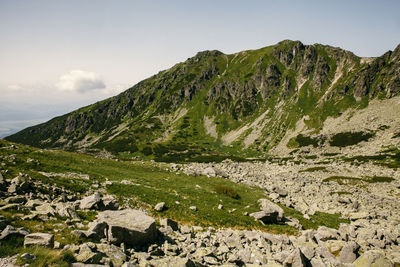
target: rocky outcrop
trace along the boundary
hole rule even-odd
[[[104,237],[110,242],[117,245],[123,243],[134,246],[141,246],[153,242],[157,237],[157,231],[155,223],[155,220],[144,213],[138,210],[126,209],[128,210],[110,211],[106,211],[99,213],[96,221],[92,222],[89,226],[89,236],[92,231],[101,238]]]
[[[32,246],[41,246],[53,248],[54,244],[54,236],[53,234],[43,233],[31,233],[33,234],[29,234],[24,237],[24,245],[25,247]]]

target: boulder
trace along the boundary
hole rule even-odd
[[[117,210],[119,206],[117,202],[113,196],[111,195],[105,195],[107,196],[103,196],[102,199],[103,205],[105,210]]]
[[[215,177],[216,175],[216,174],[215,170],[211,167],[208,167],[203,170],[202,171],[202,175]]]
[[[341,249],[339,259],[342,263],[352,263],[356,260],[358,252],[358,250],[360,246],[355,242],[351,242],[347,244]]]
[[[192,267],[196,266],[194,262],[191,260],[187,258],[182,258],[178,256],[173,256],[169,257],[165,257],[160,259],[156,259],[151,261],[152,266],[165,267],[173,266],[180,267]]]
[[[75,257],[77,261],[84,263],[94,263],[96,262],[98,257],[98,253],[93,252],[89,245],[85,243],[80,246],[79,251]]]
[[[286,197],[288,195],[288,191],[287,190],[280,187],[275,187],[274,186],[273,191],[276,193],[280,196],[282,197]]]
[[[1,233],[0,236],[0,240],[5,240],[13,236],[25,236],[29,234],[29,231],[23,228],[18,228],[18,229],[10,225],[7,225]]]
[[[165,202],[159,202],[161,203],[157,203],[154,208],[154,210],[158,211],[159,212],[163,211],[166,207],[165,204]]]
[[[25,203],[25,207],[30,208],[34,208],[43,204],[45,203],[41,200],[37,199],[31,199],[29,200]]]
[[[97,192],[93,193],[95,194],[86,197],[80,200],[80,204],[79,207],[81,210],[90,209],[101,209],[104,207],[100,194]]]
[[[334,229],[329,228],[324,226],[319,226],[321,227],[318,227],[315,237],[318,242],[322,241],[323,242],[329,240],[334,240],[338,239],[339,235],[338,231]]]
[[[6,198],[4,201],[5,205],[6,204],[18,203],[21,204],[26,202],[26,200],[25,196],[13,196]]]
[[[126,255],[121,248],[114,246],[116,245],[100,244],[96,244],[97,251],[98,251],[104,254],[109,258],[113,264],[113,266],[121,266],[126,260]]]
[[[258,211],[260,212],[255,212],[250,214],[250,216],[255,218],[255,219],[259,220],[265,224],[268,224],[277,223],[279,214],[278,213],[277,211],[265,212],[267,211]]]
[[[38,214],[45,215],[49,215],[54,216],[56,213],[55,209],[48,203],[45,203],[39,206],[36,206],[35,211],[36,209],[35,213]]]
[[[24,245],[25,247],[33,245],[35,245],[53,248],[54,246],[54,236],[53,234],[43,233],[33,233],[25,236],[24,241]]]
[[[285,266],[298,267],[306,267],[307,265],[307,259],[299,248],[296,248],[289,256],[285,261],[284,264]]]
[[[125,210],[99,212],[97,221],[91,225],[90,230],[95,231],[96,226],[101,237],[100,231],[106,224],[106,239],[113,244],[119,245],[119,244],[123,243],[134,246],[140,246],[154,241],[157,237],[157,231],[155,221],[153,218],[138,210],[127,209]]]
[[[283,209],[278,205],[271,201],[267,199],[259,199],[258,201],[260,205],[262,211],[264,211],[268,213],[272,213],[276,212],[278,213],[278,217],[277,218],[279,221],[283,219],[284,213]]]
[[[166,218],[162,219],[160,219],[160,225],[164,227],[172,227],[170,228],[174,231],[177,231],[179,229],[178,224],[178,223],[170,219]]]
[[[392,262],[386,258],[383,254],[377,251],[367,251],[357,259],[353,262],[354,267],[392,267],[394,266]]]

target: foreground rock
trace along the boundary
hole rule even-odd
[[[141,246],[155,241],[157,237],[157,231],[155,221],[153,218],[138,210],[126,209],[127,210],[111,211],[105,211],[98,214],[98,219],[90,224],[88,234],[94,233],[101,238],[105,237],[110,242],[117,245],[124,243],[133,246]]]
[[[51,249],[54,245],[54,236],[53,234],[43,233],[33,233],[25,236],[24,241],[24,247],[36,245],[38,246],[51,247]]]

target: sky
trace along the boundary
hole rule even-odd
[[[78,108],[115,95],[134,85],[138,82],[193,56],[199,51],[216,49],[226,53],[233,53],[244,50],[255,49],[275,44],[285,39],[299,40],[306,44],[322,43],[340,47],[353,52],[358,56],[373,57],[394,49],[400,42],[400,0],[338,0],[334,1],[314,0],[250,0],[204,0],[200,1],[180,0],[139,1],[77,0],[0,0],[0,138],[29,126],[40,123]]]

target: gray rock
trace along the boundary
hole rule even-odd
[[[79,208],[83,210],[88,209],[101,209],[104,207],[102,202],[101,195],[97,192],[93,193],[95,194],[86,197],[81,200],[80,199],[80,203]]]
[[[25,260],[32,261],[36,259],[36,256],[32,254],[27,253],[23,253],[21,256],[21,258]]]
[[[190,206],[189,209],[195,211],[197,211],[197,207],[195,206]]]
[[[274,211],[269,212],[265,211],[258,211],[260,212],[255,212],[250,214],[250,216],[255,218],[255,219],[259,220],[264,223],[267,224],[277,223],[278,221],[278,216],[279,216],[278,212]]]
[[[25,196],[13,196],[6,198],[4,201],[4,203],[8,204],[17,203],[21,204],[26,202],[26,200]]]
[[[117,202],[113,196],[111,195],[107,195],[102,197],[102,202],[105,210],[117,210],[119,206]]]
[[[327,267],[327,265],[320,259],[316,258],[312,258],[310,262],[311,266],[312,267]]]
[[[162,219],[160,219],[160,225],[165,227],[170,226],[173,231],[177,231],[179,229],[178,224],[178,223],[170,219],[166,218]]]
[[[36,214],[46,215],[50,216],[48,215],[54,216],[56,213],[55,209],[48,203],[45,203],[39,206],[36,206],[35,211]]]
[[[34,208],[43,204],[45,203],[41,200],[37,199],[31,199],[29,200],[25,203],[25,207],[30,208]]]
[[[85,243],[80,246],[79,251],[75,257],[77,261],[84,263],[96,263],[98,257],[98,253],[93,252],[89,245]]]
[[[16,203],[12,204],[7,204],[1,207],[0,206],[0,211],[16,210],[18,210],[20,208],[20,204],[15,204]]]
[[[168,267],[172,266],[177,267],[194,267],[196,266],[194,262],[191,260],[187,258],[183,258],[176,256],[169,256],[171,257],[167,257],[151,261],[152,266],[163,267]]]
[[[283,209],[278,205],[267,199],[259,199],[258,201],[260,205],[262,211],[269,212],[267,213],[272,213],[276,212],[278,213],[278,217],[277,218],[279,221],[283,219],[284,213]]]
[[[113,264],[113,266],[121,266],[126,260],[126,256],[122,249],[114,245],[102,244],[96,244],[96,247],[98,251],[108,256]]]
[[[105,266],[107,265],[97,264],[86,264],[78,262],[77,263],[73,263],[72,262],[71,267],[100,267]]]
[[[347,244],[341,249],[339,259],[342,263],[352,263],[356,260],[357,256],[358,253],[357,253],[360,246],[355,242],[351,242]]]
[[[5,240],[13,236],[25,236],[29,234],[29,231],[23,228],[18,228],[18,229],[10,225],[7,225],[3,231],[2,231],[0,236],[0,240]]]
[[[111,211],[105,211],[98,214],[98,219],[96,220],[99,226],[103,221],[108,227],[106,235],[107,240],[113,244],[118,245],[122,243],[128,244],[134,246],[140,246],[154,241],[157,237],[157,231],[155,221],[153,218],[138,210],[126,209],[127,210]]]
[[[324,226],[319,226],[321,227],[318,227],[316,235],[315,233],[315,237],[319,242],[321,241],[334,240],[338,239],[339,235],[339,233],[337,230],[329,228]]]
[[[35,245],[53,248],[54,246],[54,236],[53,234],[43,233],[33,233],[25,236],[24,241],[24,245],[25,247],[33,245]]]
[[[157,203],[154,208],[154,210],[160,212],[164,210],[166,208],[165,203],[166,202],[159,202],[161,203]]]
[[[205,168],[202,172],[202,175],[215,177],[216,175],[216,174],[215,170],[211,167],[209,167]]]
[[[302,253],[300,249],[296,248],[289,256],[285,261],[284,264],[285,266],[298,267],[306,267],[307,265],[307,260],[303,253]]]
[[[381,252],[375,251],[367,251],[357,259],[353,262],[354,267],[392,267],[394,266],[392,262],[385,257]]]
[[[286,197],[288,194],[287,190],[280,187],[274,187],[273,190],[274,192],[278,194],[278,195],[282,197]]]

